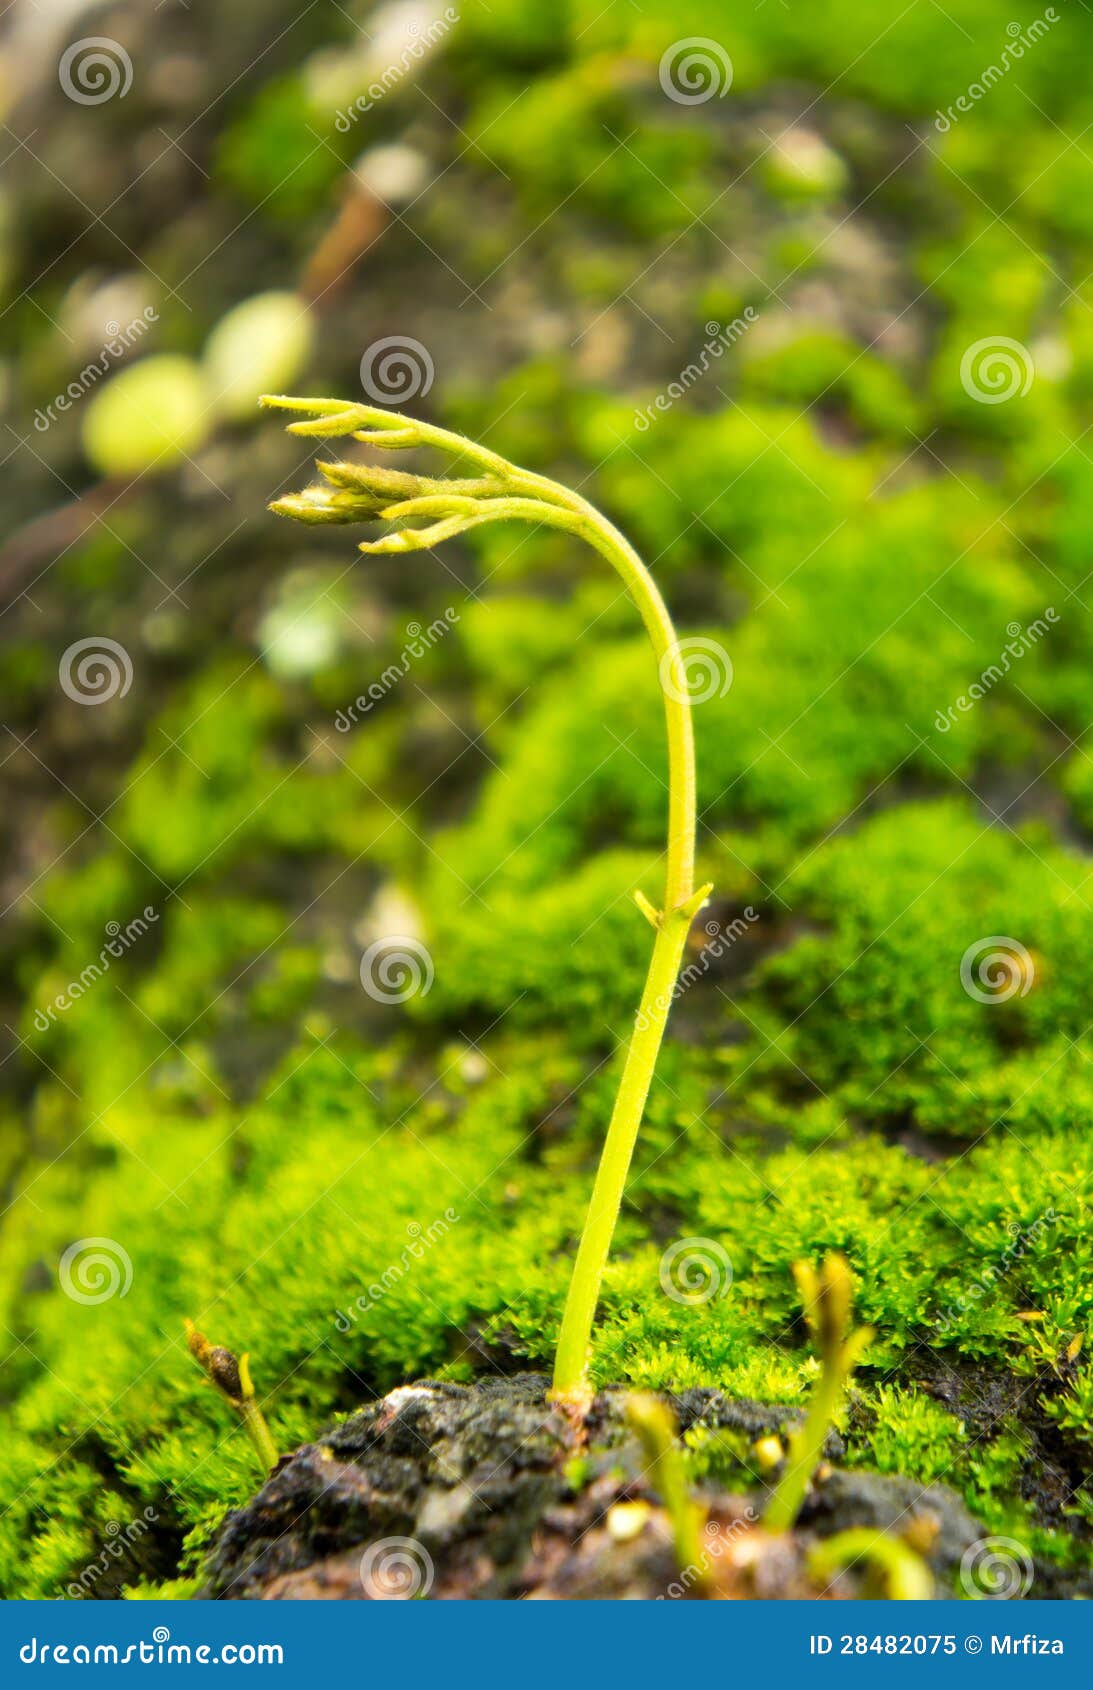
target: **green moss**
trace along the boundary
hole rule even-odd
[[[625,120],[626,103],[603,76],[603,67],[594,57],[557,75],[542,75],[529,86],[504,88],[481,102],[469,132],[499,169],[515,171],[531,214],[549,214],[563,197],[575,196],[586,215],[606,211],[613,221],[647,238],[681,231],[709,203],[715,180],[702,169],[712,152],[708,140],[698,129],[649,122],[624,145],[604,148],[605,138]],[[671,193],[651,191],[667,182],[672,183]]]
[[[931,1132],[976,1137],[1002,1121],[1029,1127],[1070,1123],[1087,1108],[1084,1045],[1089,962],[1085,941],[1084,864],[1035,828],[1016,835],[974,814],[966,804],[906,806],[891,810],[808,858],[784,883],[783,893],[822,926],[762,969],[762,988],[784,1030],[769,1029],[780,1053],[850,1109]]]
[[[924,1394],[882,1385],[871,1398],[870,1409],[874,1416],[868,1450],[863,1447],[856,1451],[856,1458],[883,1473],[914,1473],[924,1484],[947,1478],[959,1457],[967,1434],[961,1422]]]
[[[697,707],[702,870],[717,886],[711,920],[757,915],[680,997],[641,1136],[603,1297],[597,1377],[652,1387],[710,1386],[797,1407],[814,1377],[789,1272],[794,1258],[844,1250],[860,1282],[859,1313],[877,1328],[845,1427],[851,1464],[955,1485],[982,1521],[1063,1565],[1089,1565],[1089,1493],[1049,1527],[1029,1496],[1045,1420],[1074,1475],[1088,1462],[1091,1191],[1088,906],[1093,650],[1088,612],[1093,469],[1081,436],[1093,383],[1088,196],[1058,126],[1086,127],[1080,16],[1068,14],[944,135],[928,127],[1008,39],[1002,0],[973,0],[956,29],[938,6],[914,6],[881,35],[861,4],[614,6],[471,0],[420,94],[399,92],[345,142],[312,103],[315,65],[244,86],[210,149],[214,189],[242,207],[268,283],[297,275],[338,212],[334,183],[356,150],[407,131],[445,179],[412,212],[419,234],[496,309],[501,338],[446,357],[444,312],[463,310],[397,267],[400,300],[426,302],[405,324],[436,354],[435,415],[585,489],[644,550],[686,634],[715,641],[732,659],[732,687]],[[627,605],[564,539],[497,528],[469,541],[452,579],[406,569],[339,580],[351,557],[307,551],[279,578],[262,525],[238,543],[238,599],[225,552],[189,585],[200,640],[163,655],[139,592],[146,558],[180,581],[209,547],[188,496],[155,492],[128,503],[54,563],[79,630],[124,624],[138,676],[108,798],[46,814],[43,862],[3,956],[23,1051],[0,1159],[7,1194],[0,1299],[10,1334],[0,1418],[0,1590],[54,1598],[101,1555],[114,1526],[153,1506],[158,1560],[125,1569],[132,1596],[190,1594],[205,1544],[255,1481],[250,1449],[183,1349],[184,1314],[250,1354],[284,1446],[406,1377],[551,1362],[563,1293],[648,943],[630,892],[658,893],[665,799],[662,724],[647,650]],[[67,786],[117,745],[106,713],[54,720],[59,622],[36,623],[2,660],[8,692],[44,725],[31,747]],[[436,974],[428,996],[382,1006],[361,993],[355,967],[392,881],[412,893]],[[753,140],[797,85],[860,202],[847,221],[829,158],[806,207]],[[943,1408],[924,1385],[924,1349],[964,1379],[1020,1385],[1018,1408],[986,1437]],[[725,42],[733,88],[692,108],[661,94],[659,56],[689,34]],[[114,1240],[133,1268],[126,1295],[82,1305],[57,1282],[64,1250],[95,1236]],[[453,632],[345,731],[336,718],[390,664],[433,598],[460,611]],[[960,379],[969,346],[1001,334],[1029,351],[1029,392],[986,405]],[[683,1236],[708,1240],[722,1293],[691,1307],[661,1289],[664,1249]],[[961,985],[962,959],[994,934],[1029,953],[1005,1002],[981,1002]],[[151,907],[149,930],[42,1029],[35,1015],[82,975],[110,928]],[[64,318],[69,271],[8,329],[55,391],[42,323]],[[202,322],[164,304],[159,352],[198,349],[229,302],[219,291]],[[749,305],[759,320],[676,398],[681,366]],[[692,1471],[748,1485],[747,1450],[695,1441]],[[194,230],[181,222],[153,260],[172,287],[194,269]],[[228,457],[239,507],[253,512],[278,476]],[[1008,639],[1051,607],[1051,630],[998,674]],[[429,127],[431,103],[459,111],[463,139]],[[40,842],[14,806],[12,836],[36,864]],[[902,168],[908,125],[931,144]]]
[[[806,406],[816,402],[829,408],[844,404],[853,421],[873,434],[903,436],[915,435],[922,427],[920,409],[897,370],[875,356],[864,352],[849,338],[820,330],[789,334],[785,343],[762,352],[746,340],[742,350],[743,390],[759,397]]]
[[[215,161],[217,176],[248,208],[261,208],[265,215],[291,224],[310,211],[339,173],[338,136],[330,114],[314,112],[304,81],[295,74],[268,81],[248,103],[247,108],[221,133]],[[320,144],[316,140],[316,124],[322,124],[329,130]]]

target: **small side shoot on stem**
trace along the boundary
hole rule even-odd
[[[625,537],[584,498],[547,477],[519,468],[494,452],[459,435],[404,415],[349,401],[266,396],[260,403],[298,414],[289,432],[321,439],[349,436],[379,450],[433,447],[468,465],[474,473],[465,478],[435,478],[353,462],[317,461],[320,483],[272,502],[273,511],[310,524],[379,521],[390,531],[359,546],[364,553],[399,553],[428,548],[490,521],[515,520],[556,528],[586,542],[617,570],[640,614],[652,645],[663,702],[669,754],[668,831],[663,909],[657,910],[639,896],[637,905],[655,931],[653,952],[568,1289],[554,1369],[554,1397],[578,1408],[588,1399],[587,1366],[593,1320],[634,1149],[691,925],[712,887],[694,888],[696,803],[693,738],[686,666],[669,614],[652,576]]]
[[[245,1353],[238,1357],[224,1347],[211,1345],[206,1337],[188,1318],[184,1322],[189,1350],[215,1388],[239,1416],[265,1473],[271,1472],[279,1459],[277,1449],[266,1421],[258,1405],[249,1368],[249,1356]]]
[[[818,1273],[806,1262],[795,1262],[793,1270],[809,1329],[819,1351],[821,1373],[811,1397],[804,1426],[790,1438],[786,1463],[764,1515],[764,1525],[771,1534],[788,1531],[795,1521],[811,1480],[820,1462],[828,1430],[840,1407],[855,1364],[874,1334],[870,1328],[851,1330],[852,1279],[849,1264],[841,1254],[829,1253]]]

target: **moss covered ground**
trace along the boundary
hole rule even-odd
[[[13,591],[0,665],[6,724],[4,1011],[0,1592],[56,1597],[101,1563],[91,1593],[190,1593],[222,1515],[255,1489],[253,1453],[185,1352],[183,1317],[249,1356],[277,1441],[287,1448],[402,1381],[549,1368],[573,1251],[649,949],[630,891],[658,895],[667,773],[654,665],[617,583],[562,536],[491,528],[433,556],[354,561],[354,532],[280,526],[263,509],[305,460],[267,421],[224,421],[176,465],[105,495],[70,418],[37,434],[31,418],[70,373],[64,338],[89,287],[124,272],[158,301],[155,351],[193,353],[260,274],[285,289],[322,274],[361,150],[396,147],[424,162],[427,185],[375,233],[357,267],[318,293],[305,390],[359,396],[363,348],[395,333],[427,347],[435,379],[409,406],[583,489],[643,550],[683,631],[730,654],[733,683],[697,706],[701,876],[714,882],[653,1089],[602,1298],[594,1377],[799,1405],[815,1372],[790,1273],[792,1261],[839,1248],[855,1268],[858,1313],[876,1329],[843,1427],[851,1466],[952,1485],[983,1524],[1066,1570],[1093,1566],[1090,1209],[1093,1177],[1092,556],[1093,259],[1085,12],[1070,8],[944,130],[935,120],[1000,56],[1015,9],[996,0],[889,11],[844,0],[803,7],[464,0],[451,36],[345,131],[335,119],[361,85],[360,44],[349,21],[263,0],[229,42],[206,4],[185,11],[196,86],[100,106],[78,127],[53,79],[36,94],[24,237],[5,252],[4,386],[22,472],[5,493],[6,532],[50,512],[46,554],[14,545],[0,564]],[[61,652],[98,633],[125,645],[133,684],[103,708],[81,709],[56,683]],[[732,57],[732,89],[693,105],[664,97],[660,56],[687,35],[715,37]],[[430,989],[388,1003],[361,988],[361,954],[394,933],[424,948]],[[1025,391],[987,403],[960,379],[968,347],[1014,341]],[[701,1303],[665,1294],[661,1262],[680,1238],[700,1240],[721,1282]],[[66,1250],[105,1239],[119,1292],[74,1298]],[[756,320],[665,408],[654,405],[711,335],[749,309]],[[123,159],[189,119],[196,176],[175,151],[131,184]],[[147,927],[80,992],[71,985],[142,910]],[[68,498],[107,500],[99,521],[73,527]],[[105,1549],[148,1509],[154,1522],[111,1561]]]

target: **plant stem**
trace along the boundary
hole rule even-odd
[[[557,484],[506,465],[507,484],[517,496],[502,497],[490,503],[493,514],[549,525],[583,538],[610,563],[621,577],[642,618],[653,647],[664,705],[669,767],[669,807],[664,910],[654,915],[656,941],[603,1149],[567,1295],[555,1361],[553,1396],[578,1403],[586,1393],[586,1367],[595,1312],[634,1148],[673,998],[683,950],[694,917],[712,888],[694,889],[696,792],[693,732],[686,666],[668,610],[652,576],[630,543],[594,506]]]
[[[489,501],[489,519],[509,518],[544,524],[582,538],[603,556],[620,575],[641,616],[653,647],[664,705],[669,767],[669,808],[664,908],[653,916],[657,936],[567,1295],[554,1368],[553,1391],[555,1398],[577,1402],[586,1394],[585,1375],[595,1310],[634,1147],[671,1006],[683,951],[693,918],[712,888],[694,889],[696,794],[693,732],[686,666],[667,607],[648,569],[623,535],[594,506],[556,483],[521,470],[476,447],[468,448],[484,468],[502,468],[507,494]],[[441,502],[428,497],[413,501],[415,514],[430,515]],[[449,510],[459,501],[448,499],[445,504]]]
[[[693,736],[686,672],[668,611],[651,576],[632,547],[604,517],[582,502],[581,533],[619,571],[640,611],[656,654],[664,699],[669,755],[669,817],[665,903],[657,924],[654,949],[604,1145],[566,1299],[555,1362],[553,1390],[556,1397],[578,1399],[584,1391],[591,1332],[606,1263],[655,1066],[663,1038],[686,940],[695,914],[711,888],[705,886],[696,896],[693,885],[696,799]]]
[[[696,905],[694,900],[669,912],[662,918],[601,1157],[569,1287],[557,1349],[553,1382],[554,1394],[563,1397],[579,1396],[584,1382],[591,1332],[606,1262],[621,1203],[635,1143],[671,1005],[682,954]]]
[[[839,1410],[856,1362],[873,1336],[871,1328],[851,1329],[852,1276],[847,1261],[837,1252],[828,1253],[818,1273],[806,1261],[795,1262],[793,1271],[802,1299],[805,1318],[820,1353],[821,1371],[810,1399],[805,1424],[800,1433],[790,1438],[786,1465],[764,1514],[764,1525],[772,1534],[788,1531],[795,1521],[813,1475],[820,1463],[827,1430]]]
[[[482,474],[475,480],[443,481],[349,464],[320,465],[326,484],[275,500],[272,509],[307,523],[381,520],[399,525],[394,532],[360,546],[367,553],[395,553],[422,549],[487,522],[510,519],[551,526],[585,540],[619,573],[642,618],[656,656],[668,742],[668,827],[664,908],[657,913],[639,896],[639,907],[656,928],[656,941],[607,1134],[565,1304],[554,1374],[554,1397],[577,1404],[587,1395],[586,1366],[592,1326],[605,1266],[691,922],[712,888],[694,889],[696,810],[694,751],[687,666],[665,603],[648,569],[623,535],[584,498],[545,476],[521,468],[465,437],[404,415],[344,401],[268,395],[260,403],[297,413],[288,430],[303,436],[330,439],[348,434],[379,449],[429,445],[470,461]],[[416,518],[432,518],[425,526],[415,526]]]
[[[277,1448],[264,1416],[255,1399],[244,1398],[239,1409],[245,1430],[265,1470],[269,1473],[276,1466],[279,1458]]]
[[[694,892],[696,801],[694,745],[686,666],[668,610],[652,576],[630,543],[595,507],[558,484],[516,468],[473,447],[478,462],[488,469],[502,468],[510,495],[490,501],[490,515],[542,523],[579,536],[600,553],[621,577],[642,618],[653,648],[664,705],[669,767],[669,808],[664,909],[654,916],[656,940],[601,1158],[564,1308],[553,1377],[553,1396],[578,1403],[587,1394],[586,1367],[595,1312],[634,1148],[673,998],[683,951],[693,918],[711,890],[708,885]],[[421,515],[430,500],[414,501]]]
[[[844,1381],[839,1374],[825,1367],[811,1397],[805,1424],[798,1436],[790,1441],[785,1470],[764,1513],[764,1525],[772,1535],[788,1531],[796,1519],[812,1476],[820,1462],[828,1430],[841,1402]]]
[[[642,1446],[651,1479],[671,1522],[676,1555],[681,1572],[690,1571],[702,1589],[710,1586],[708,1558],[702,1550],[701,1531],[707,1512],[690,1494],[682,1452],[676,1440],[677,1427],[672,1413],[662,1401],[648,1393],[637,1393],[626,1400],[627,1417]]]
[[[695,757],[687,672],[670,615],[652,576],[632,546],[595,508],[582,501],[585,538],[618,570],[641,615],[656,656],[664,704],[669,756],[669,813],[666,884],[664,908],[667,913],[686,903],[693,895],[696,810]]]

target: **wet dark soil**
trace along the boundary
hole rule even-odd
[[[865,1526],[907,1539],[924,1556],[939,1596],[953,1594],[963,1555],[988,1535],[949,1489],[823,1466],[794,1533],[775,1539],[758,1528],[766,1487],[739,1494],[700,1484],[696,1492],[706,1511],[697,1563],[681,1568],[670,1526],[625,1418],[625,1390],[599,1393],[582,1425],[548,1402],[545,1376],[525,1374],[467,1386],[426,1380],[397,1389],[285,1459],[248,1506],[229,1515],[208,1566],[204,1595],[224,1599],[522,1598],[845,1597],[874,1594],[875,1571],[860,1561],[820,1588],[808,1575],[807,1553],[818,1541],[850,1527]],[[681,1433],[722,1432],[745,1446],[794,1422],[794,1412],[697,1388],[671,1399]],[[843,1444],[833,1434],[824,1453],[838,1462]]]
[[[1091,1529],[1075,1513],[1074,1497],[1088,1482],[1088,1457],[1084,1446],[1065,1436],[1046,1411],[1046,1404],[1072,1386],[1076,1365],[1075,1358],[1059,1357],[1055,1365],[1023,1378],[1006,1370],[966,1362],[953,1355],[924,1350],[917,1353],[914,1370],[918,1383],[963,1422],[971,1438],[989,1440],[1010,1429],[1018,1429],[1025,1442],[1018,1494],[1041,1526],[1066,1530],[1088,1540]],[[1045,1567],[1038,1594],[1093,1596],[1093,1581],[1087,1573],[1072,1575],[1060,1569]]]

